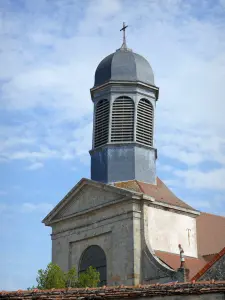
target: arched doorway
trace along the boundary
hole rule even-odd
[[[95,268],[100,274],[100,284],[98,285],[102,286],[107,284],[106,264],[106,256],[104,251],[103,250],[103,249],[96,245],[94,245],[89,247],[83,252],[83,253],[81,257],[79,269],[79,273],[86,271],[87,268],[91,266]]]

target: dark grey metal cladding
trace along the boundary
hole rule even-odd
[[[151,67],[147,60],[143,57],[133,52],[128,50],[124,50],[120,49],[115,52],[116,53],[111,54],[102,60],[98,66],[95,73],[95,82],[94,87],[98,86],[107,82],[111,80],[114,81],[140,81],[154,86],[154,75]]]
[[[104,58],[99,64],[96,70],[95,75],[95,82],[94,86],[98,86],[105,83],[106,82],[110,80],[111,76],[111,67],[112,61],[114,54],[115,53],[113,53]]]
[[[134,146],[129,144],[130,145],[113,146],[113,145],[108,147],[108,183],[122,181],[130,180],[134,180],[135,178],[135,163],[134,165],[135,157],[135,148]]]
[[[130,51],[122,51],[118,50],[120,51],[115,52],[112,60],[111,69],[111,76],[110,80],[115,80],[115,81],[119,80],[126,81],[137,81],[137,74],[136,61],[135,61],[133,53]]]
[[[148,61],[142,56],[138,54],[134,53],[133,54],[135,59],[137,70],[136,68],[137,77],[138,81],[139,81],[152,85],[154,85],[154,74],[152,69]]]
[[[149,148],[141,146],[135,148],[135,175],[137,180],[153,184],[156,184],[156,150],[153,148]]]
[[[117,145],[109,144],[105,146],[95,150],[91,151],[91,176],[92,180],[108,183],[121,181],[134,180],[134,179],[150,183],[155,184],[156,178],[155,174],[156,170],[155,161],[155,148],[144,147],[135,143],[132,144],[123,144]]]
[[[108,151],[107,147],[100,147],[99,150],[93,151],[91,151],[91,179],[100,182],[107,183],[108,173]]]

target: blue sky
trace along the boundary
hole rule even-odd
[[[91,148],[92,120],[92,104],[89,90],[93,85],[95,69],[102,58],[118,49],[123,41],[120,30],[123,21],[129,24],[127,35],[128,46],[148,59],[154,71],[156,84],[160,87],[160,96],[157,106],[156,134],[155,138],[158,150],[158,176],[183,200],[200,210],[218,214],[225,215],[225,124],[224,120],[225,104],[225,1],[200,0],[196,1],[166,0],[133,1],[119,0],[37,0],[0,0],[0,199],[0,290],[25,289],[34,284],[38,268],[44,268],[51,259],[50,229],[44,226],[41,221],[46,215],[83,176],[89,178],[90,170],[90,160],[88,152]]]

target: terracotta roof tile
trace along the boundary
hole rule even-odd
[[[211,268],[211,266],[215,264],[221,257],[225,255],[225,246],[219,253],[215,255],[213,259],[210,261],[199,271],[198,272],[191,280],[198,280],[205,272]]]
[[[208,255],[204,255],[203,258],[206,262],[208,262],[212,260],[215,256],[217,254],[212,254]]]
[[[175,270],[177,270],[180,266],[180,256],[177,254],[170,253],[161,251],[155,251],[156,256],[165,263],[169,266]],[[190,270],[189,277],[190,278],[192,278],[205,264],[206,266],[206,261],[203,259],[196,258],[190,257],[185,256],[186,267]]]
[[[153,197],[158,201],[164,203],[184,208],[192,210],[194,210],[193,208],[184,202],[174,195],[172,191],[158,178],[157,179],[157,184],[155,185],[135,180],[133,180],[125,182],[119,182],[115,183],[115,186],[121,188],[133,190],[137,192],[140,192]]]
[[[126,286],[118,286],[97,288],[67,289],[38,290],[24,291],[20,291],[8,292],[4,291],[0,292],[0,299],[22,299],[43,299],[47,300],[54,299],[84,299],[82,300],[89,299],[122,299],[133,298],[131,299],[144,298],[142,297],[148,298],[171,295],[198,295],[202,294],[223,293],[225,292],[225,281],[219,281],[217,282],[179,283],[155,284],[148,285]]]
[[[114,184],[116,187],[130,190],[137,192],[143,193],[143,192],[138,184],[136,180],[131,180],[129,181],[121,182],[117,182]]]
[[[210,214],[206,213],[202,213],[197,217],[196,221],[197,227],[197,233],[198,251],[201,256],[215,254],[219,253],[225,246],[225,217]]]

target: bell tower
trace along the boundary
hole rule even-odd
[[[95,80],[94,87],[90,90],[92,99],[94,105],[93,128],[93,136],[92,149],[90,150],[91,160],[91,179],[97,181],[107,183],[111,183],[132,180],[142,181],[147,183],[156,184],[156,166],[157,152],[154,143],[155,112],[156,102],[158,98],[159,88],[155,86],[153,72],[151,67],[147,60],[127,47],[126,41],[125,30],[128,27],[123,24],[123,42],[121,47],[113,53],[103,59],[98,66],[95,73]]]

